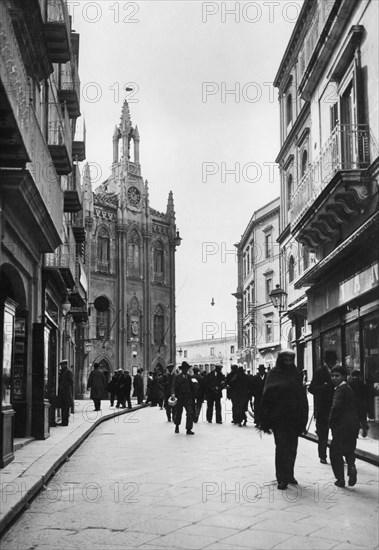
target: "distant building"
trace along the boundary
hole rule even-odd
[[[187,361],[192,367],[198,367],[208,373],[214,370],[216,364],[223,364],[223,374],[229,373],[231,364],[237,363],[238,357],[238,353],[237,338],[232,336],[221,338],[209,338],[201,340],[196,340],[181,342],[177,342],[176,357],[176,365],[179,366],[183,361]]]
[[[255,374],[259,363],[271,368],[275,365],[277,351],[280,347],[279,315],[270,298],[270,293],[276,284],[280,284],[279,257],[279,247],[277,240],[279,233],[279,197],[256,211],[252,216],[241,238],[240,242],[236,244],[238,261],[238,284],[237,291],[234,295],[237,300],[237,314],[238,336],[239,362]]]
[[[379,160],[378,153],[379,131],[379,37],[378,33],[379,3],[375,0],[360,1],[346,0],[324,1],[305,0],[274,82],[279,91],[281,131],[281,146],[278,158],[281,174],[281,223],[279,240],[282,248],[283,283],[289,298],[288,308],[298,320],[296,333],[298,364],[303,360],[313,364],[313,369],[321,366],[324,350],[335,350],[339,359],[349,370],[358,369],[377,396],[371,402],[369,416],[378,422],[379,352],[378,193]]]
[[[87,351],[86,369],[82,373],[85,381],[89,365],[97,361],[108,379],[117,368],[128,369],[132,375],[139,366],[148,372],[158,366],[165,366],[175,360],[175,251],[181,240],[176,227],[173,196],[171,191],[168,196],[166,212],[159,212],[150,207],[148,183],[142,179],[139,148],[140,138],[137,126],[132,126],[127,101],[123,104],[120,124],[116,126],[113,136],[113,160],[110,177],[93,192],[89,176],[84,183],[84,204],[87,233],[87,249],[86,254],[90,287],[90,308],[89,325],[86,339]]]

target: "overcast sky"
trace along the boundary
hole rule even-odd
[[[208,337],[213,333],[215,338],[236,334],[236,301],[232,295],[237,285],[237,267],[234,244],[239,241],[254,211],[279,195],[279,177],[274,161],[279,150],[279,112],[277,93],[272,84],[300,10],[301,1],[207,2],[188,0],[126,2],[110,0],[86,1],[68,1],[69,10],[73,18],[73,28],[80,33],[80,53],[79,68],[82,90],[81,109],[87,128],[87,161],[91,164],[95,187],[109,176],[112,159],[112,133],[119,122],[123,100],[128,98],[133,125],[137,124],[140,132],[140,158],[143,178],[149,180],[150,204],[155,210],[166,211],[168,192],[173,190],[177,224],[183,241],[176,254],[177,342]],[[124,91],[126,85],[134,88],[133,92]]]

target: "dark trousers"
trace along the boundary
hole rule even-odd
[[[320,459],[327,459],[327,448],[329,428],[328,421],[320,420],[316,419],[316,433],[318,437],[318,454]]]
[[[181,424],[183,408],[185,408],[186,412],[186,430],[192,430],[193,426],[194,411],[193,402],[193,397],[185,397],[183,398],[178,398],[174,418],[175,425],[178,426]]]
[[[261,401],[261,396],[256,396],[254,399],[254,424],[258,425],[260,423],[260,419]]]
[[[206,413],[207,421],[210,422],[212,421],[213,413],[213,407],[215,407],[216,419],[217,424],[222,422],[221,407],[221,397],[213,396],[208,396],[207,399],[207,411]]]
[[[110,393],[110,406],[112,406],[113,407],[116,396],[116,394],[114,393]]]
[[[96,412],[97,411],[101,410],[101,399],[99,398],[93,398],[93,401]]]
[[[138,395],[137,398],[137,404],[142,404],[143,402],[143,397],[142,395]]]
[[[345,457],[349,476],[352,466],[355,466],[355,455],[354,453],[356,445],[356,436],[343,436],[341,437],[333,437],[330,448],[330,459],[333,472],[337,480],[344,481],[344,462],[343,457]]]
[[[278,483],[282,482],[287,483],[294,478],[294,466],[297,454],[298,438],[297,430],[291,427],[285,426],[280,426],[273,429],[276,448],[275,453],[275,458],[276,476]]]
[[[61,408],[62,416],[61,421],[61,425],[66,426],[68,426],[69,420],[70,411],[70,407],[63,407]]]

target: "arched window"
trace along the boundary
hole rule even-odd
[[[96,311],[96,338],[103,340],[108,336],[109,331],[110,309],[110,304],[108,298],[101,296],[96,298],[94,302],[94,306]]]
[[[286,117],[287,127],[292,121],[293,114],[292,103],[292,94],[288,94],[286,100]]]
[[[154,316],[154,343],[159,346],[164,345],[164,334],[165,336],[164,327],[164,312],[162,306],[158,305],[155,309]]]
[[[301,164],[301,176],[302,178],[305,174],[307,170],[308,166],[308,155],[307,150],[304,150],[302,155]]]
[[[154,277],[154,281],[163,281],[164,275],[164,249],[163,245],[159,240],[154,244],[153,255]]]
[[[293,256],[291,255],[289,259],[288,266],[289,282],[291,282],[294,280],[295,274],[295,260]]]
[[[102,272],[109,273],[110,267],[110,237],[107,229],[103,227],[99,231],[97,238],[97,270]]]
[[[287,180],[287,211],[289,211],[291,207],[291,202],[293,190],[293,179],[292,174],[289,174]]]
[[[127,264],[128,274],[131,276],[140,277],[140,239],[137,231],[133,230],[129,235],[128,239],[127,258]]]

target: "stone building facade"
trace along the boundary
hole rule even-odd
[[[86,257],[88,268],[87,275],[90,286],[88,327],[85,342],[87,351],[86,366],[83,370],[83,387],[88,373],[89,365],[98,361],[107,379],[120,367],[134,374],[139,366],[146,372],[175,361],[175,250],[181,240],[176,227],[173,194],[169,193],[166,212],[159,212],[150,206],[148,182],[142,178],[139,149],[140,138],[137,126],[133,128],[127,101],[122,108],[120,124],[116,126],[113,136],[113,159],[110,177],[93,191],[89,175],[85,180],[83,189],[84,199],[85,221],[87,230]]]
[[[284,271],[288,273],[286,283],[293,313],[307,319],[303,336],[299,332],[298,343],[306,347],[314,369],[321,365],[324,350],[335,350],[340,362],[348,368],[360,370],[363,378],[369,385],[374,396],[370,402],[371,434],[376,433],[379,420],[379,340],[378,213],[379,69],[378,2],[345,0],[325,1],[305,0],[274,82],[279,91],[281,131],[281,147],[278,157],[281,175],[281,231],[279,239],[285,253]],[[299,251],[290,262],[292,251]]]
[[[234,295],[237,300],[237,315],[239,362],[255,374],[260,363],[270,368],[274,366],[278,349],[280,349],[282,335],[279,326],[280,321],[278,313],[271,302],[270,293],[280,281],[279,258],[279,247],[277,240],[279,233],[279,218],[280,202],[278,197],[254,212],[238,244],[236,244],[238,261],[238,282],[237,291]]]
[[[55,424],[59,361],[66,358],[76,377],[80,362],[79,349],[76,344],[82,318],[67,314],[71,308],[85,313],[87,288],[83,265],[82,246],[85,235],[83,226],[79,163],[85,159],[85,138],[78,139],[77,120],[80,115],[80,83],[78,74],[79,36],[72,28],[66,0],[5,0],[0,3],[0,92],[1,114],[0,137],[0,222],[1,237],[0,260],[0,375],[2,397],[0,455],[1,467],[13,459],[14,438],[30,436],[40,439],[49,437],[50,426]]]

